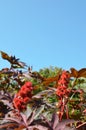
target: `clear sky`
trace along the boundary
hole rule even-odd
[[[51,66],[55,66],[60,67],[64,69],[68,69],[72,67],[76,67],[74,68],[79,69],[85,67],[86,67],[86,0],[0,0],[0,50],[7,52],[10,55],[14,55],[22,61],[33,67],[33,70],[39,70],[39,69]],[[8,67],[7,61],[3,61],[0,57],[0,68],[7,67]]]

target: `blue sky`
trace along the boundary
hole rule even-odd
[[[39,70],[39,69],[51,66],[55,66],[60,67],[64,69],[68,69],[72,67],[76,67],[74,68],[79,69],[85,67],[86,67],[86,58],[85,60],[86,52],[86,0],[0,0],[0,50],[7,52],[10,55],[14,55],[24,62],[31,66],[33,66],[33,70]],[[7,67],[10,65],[5,61],[3,61],[0,57],[0,68]]]

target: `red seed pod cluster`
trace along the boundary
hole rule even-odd
[[[68,89],[68,85],[70,77],[68,72],[67,71],[63,71],[61,76],[58,82],[57,91],[56,89],[56,94],[61,98],[65,96],[65,97],[69,94],[70,90]]]
[[[32,84],[31,82],[26,82],[21,88],[17,94],[16,95],[13,101],[13,103],[14,107],[20,111],[27,109],[26,108],[27,103],[31,100],[32,94],[32,89],[33,91]]]
[[[69,116],[68,112],[69,114],[68,110],[67,101],[69,100],[67,100],[69,96],[69,94],[71,91],[68,87],[69,82],[70,78],[70,76],[68,72],[67,71],[63,71],[58,82],[58,84],[57,88],[56,93],[59,98],[58,105],[57,103],[57,108],[59,108],[59,111],[57,113],[59,117],[60,122],[61,121],[64,113],[66,113],[66,116],[68,120]]]

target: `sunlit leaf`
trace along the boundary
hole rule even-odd
[[[78,73],[78,77],[85,77],[86,79],[86,68],[83,68],[79,70]]]
[[[11,63],[11,67],[16,68],[25,68],[23,67],[28,66],[23,62],[19,61],[19,59],[18,59],[14,56],[10,56],[6,53],[2,51],[0,51],[1,53],[2,58],[10,62]]]
[[[77,78],[82,77],[86,78],[86,68],[83,68],[79,70],[77,70],[74,68],[70,68],[71,73],[70,74],[71,77],[76,77]]]
[[[70,68],[71,73],[70,74],[71,77],[77,77],[78,75],[78,71],[74,68]]]

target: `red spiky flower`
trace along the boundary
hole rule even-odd
[[[56,94],[58,97],[59,98],[58,105],[57,106],[59,107],[60,111],[58,113],[59,114],[59,118],[61,120],[64,113],[64,111],[66,111],[66,114],[68,119],[68,110],[67,110],[67,105],[66,104],[67,104],[67,100],[70,92],[70,89],[68,88],[70,77],[69,73],[67,71],[63,71],[58,82],[57,90],[56,90]],[[65,110],[66,109],[66,110]]]
[[[27,109],[26,108],[27,103],[31,100],[32,94],[32,89],[33,91],[32,84],[31,82],[26,82],[21,88],[17,94],[16,93],[15,97],[13,101],[13,104],[16,109],[20,111]]]

